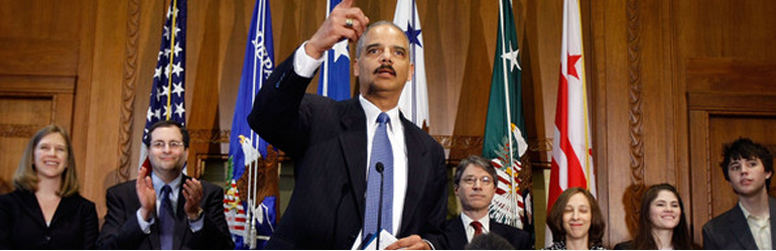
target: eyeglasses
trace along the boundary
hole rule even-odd
[[[170,149],[178,149],[184,146],[183,142],[175,141],[166,142],[160,141],[155,141],[151,143],[151,145],[153,148],[162,149],[166,147],[164,146],[169,146]]]
[[[467,185],[472,186],[479,180],[480,184],[483,186],[489,186],[493,185],[493,180],[488,176],[484,176],[480,178],[479,179],[473,176],[467,176],[462,179],[462,182]]]

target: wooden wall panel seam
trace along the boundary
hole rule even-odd
[[[131,159],[130,161],[132,143],[131,139],[134,116],[135,87],[137,80],[137,69],[140,14],[140,4],[139,0],[130,0],[128,3],[128,16],[126,25],[127,29],[127,39],[125,45],[125,59],[122,86],[122,100],[119,130],[119,149],[120,153],[117,174],[119,182],[129,180],[131,172]]]
[[[629,133],[630,143],[629,152],[630,158],[631,184],[626,192],[629,196],[630,203],[626,206],[626,225],[631,232],[631,234],[635,234],[635,230],[638,224],[638,213],[640,204],[641,196],[644,191],[644,154],[643,129],[642,70],[641,66],[642,52],[640,43],[641,41],[641,21],[639,11],[639,0],[628,0],[626,5],[628,62],[629,102],[630,106],[629,113]]]

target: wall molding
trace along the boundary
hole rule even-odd
[[[213,144],[224,143],[229,143],[230,136],[231,130],[222,130],[200,129],[189,129],[190,139],[192,143],[209,143]]]
[[[126,26],[127,30],[127,37],[125,46],[126,56],[124,67],[122,89],[122,99],[119,132],[119,149],[120,153],[117,174],[119,182],[129,180],[131,172],[131,154],[132,142],[131,138],[134,119],[134,103],[136,95],[135,90],[137,79],[138,43],[139,39],[140,7],[140,0],[129,0],[127,9],[128,15]]]
[[[41,128],[46,125],[40,125],[18,124],[0,124],[0,137],[19,138],[25,138],[29,139]]]
[[[642,56],[641,43],[641,21],[639,12],[640,0],[628,0],[626,13],[627,17],[627,33],[628,63],[629,101],[630,105],[629,114],[630,158],[631,184],[625,193],[630,199],[626,206],[626,224],[631,232],[635,235],[635,226],[638,225],[638,219],[640,202],[644,189],[644,145],[643,138],[642,90],[642,73],[641,62]]]

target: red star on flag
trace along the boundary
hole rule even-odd
[[[567,64],[568,70],[568,75],[576,77],[578,79],[580,79],[576,69],[576,64],[582,56],[581,54],[579,55],[570,55],[569,53],[568,58]]]

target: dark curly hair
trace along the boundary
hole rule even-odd
[[[742,159],[760,159],[764,167],[764,171],[767,172],[773,173],[773,156],[767,148],[760,144],[754,142],[748,138],[740,138],[724,147],[723,151],[724,157],[723,162],[719,165],[722,169],[724,176],[727,181],[730,181],[728,168],[733,160]],[[771,177],[766,180],[766,190],[770,187],[771,181]]]

